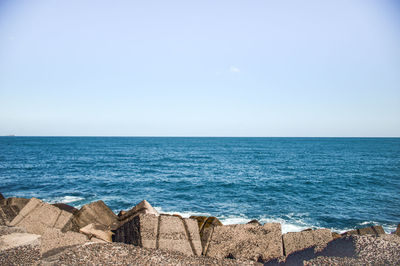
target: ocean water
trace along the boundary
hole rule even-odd
[[[387,232],[393,231],[400,221],[400,138],[169,138],[77,137],[0,137],[0,190],[5,196],[36,197],[49,202],[64,202],[76,207],[97,200],[103,200],[115,212],[132,207],[143,199],[147,200],[161,212],[178,213],[186,217],[192,214],[216,215],[224,224],[243,223],[255,218],[263,222],[280,222],[284,232],[300,230],[311,227],[324,227],[340,232],[353,228],[377,224],[383,225]]]

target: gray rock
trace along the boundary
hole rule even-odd
[[[121,242],[147,248],[159,249],[177,251],[187,255],[201,255],[201,244],[197,222],[195,219],[185,219],[175,216],[162,214],[158,216],[151,214],[139,214],[119,227],[115,232],[113,239],[114,242]]]
[[[13,233],[0,236],[0,265],[31,265],[36,264],[40,261],[41,257],[40,250],[40,246],[41,240],[39,235],[23,233]]]
[[[283,256],[281,225],[278,223],[267,223],[262,226],[251,224],[228,225],[224,226],[218,226],[214,227],[207,249],[204,255],[216,258],[229,258],[253,260],[256,261],[263,262]]]
[[[78,226],[78,230],[90,224],[101,224],[106,226],[110,229],[114,229],[118,227],[119,223],[118,218],[106,204],[102,201],[97,201],[92,203],[84,205],[79,211],[74,214],[74,224]]]
[[[40,235],[43,235],[47,228],[54,228],[59,229],[65,231],[70,230],[72,222],[72,214],[61,210],[36,198],[32,198],[19,213],[10,223],[11,226],[18,226],[26,228],[27,232]]]
[[[328,229],[319,229],[315,230],[298,232],[292,232],[284,234],[282,238],[283,240],[284,251],[285,257],[294,252],[300,251],[304,249],[312,247],[316,247],[319,249],[323,249],[327,244],[327,243],[333,239],[331,231]]]
[[[250,224],[255,224],[261,226],[263,225],[257,220],[255,219],[252,220],[247,223]]]

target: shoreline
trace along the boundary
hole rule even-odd
[[[395,231],[387,235],[381,226],[364,227],[338,234],[326,228],[308,228],[299,232],[283,233],[281,223],[268,222],[263,224],[256,220],[243,224],[224,225],[218,218],[210,216],[191,216],[187,218],[175,213],[171,214],[160,213],[147,201],[143,200],[130,209],[120,211],[117,216],[103,201],[96,201],[84,205],[79,209],[64,203],[50,204],[36,198],[6,198],[0,192],[0,264],[34,264],[41,263],[53,265],[68,261],[68,264],[92,263],[111,264],[110,256],[117,262],[122,261],[126,264],[146,265],[149,259],[160,264],[173,260],[172,264],[207,264],[226,265],[232,262],[236,265],[291,265],[300,263],[305,265],[326,264],[362,264],[369,263],[395,265],[400,263],[400,223]],[[128,258],[121,258],[129,254]]]

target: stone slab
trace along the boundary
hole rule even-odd
[[[204,255],[216,258],[226,258],[245,259],[263,262],[283,256],[281,225],[278,223],[267,223],[262,226],[251,224],[228,225],[224,226],[214,226],[211,238],[209,242],[207,250]]]
[[[96,224],[101,224],[106,226],[110,229],[114,229],[118,227],[119,223],[118,218],[112,211],[102,200],[94,202],[84,205],[79,211],[74,214],[74,222],[78,227],[79,229],[84,227],[91,223]]]
[[[312,247],[317,247],[317,249],[323,249],[327,244],[329,242],[333,239],[331,231],[328,229],[319,229],[315,230],[298,232],[292,232],[284,234],[282,238],[283,240],[284,251],[284,255],[288,256],[289,254]]]
[[[0,236],[0,265],[31,265],[36,264],[41,260],[40,249],[41,238],[39,235],[24,233],[13,233]]]
[[[115,232],[113,239],[114,242],[122,242],[128,244],[133,244],[141,247],[166,250],[177,251],[187,255],[201,255],[201,244],[197,221],[189,218],[184,219],[180,217],[171,215],[166,215],[162,214],[158,216],[151,214],[139,214],[120,226]]]
[[[32,198],[19,213],[10,223],[11,226],[18,226],[26,228],[27,232],[35,234],[43,235],[47,228],[54,228],[66,231],[70,229],[72,218],[72,214],[61,210],[56,207],[35,198]]]

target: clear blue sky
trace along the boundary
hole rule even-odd
[[[43,0],[32,1],[0,0],[0,134],[34,135],[167,136],[400,136],[400,3],[395,0],[274,1],[232,0],[155,1]]]

